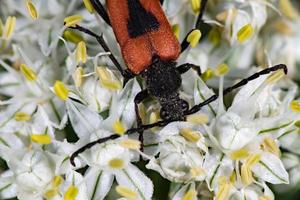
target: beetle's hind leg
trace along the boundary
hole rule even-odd
[[[200,66],[188,63],[183,64],[181,65],[176,68],[179,73],[182,74],[186,73],[188,70],[192,69],[196,71],[198,75],[199,76],[203,75],[202,74]]]
[[[69,28],[77,30],[85,33],[95,38],[102,47],[106,52],[111,52],[111,50],[109,48],[102,35],[98,35],[90,30],[81,26],[77,25],[74,27],[69,27]],[[112,62],[116,67],[124,78],[124,84],[129,80],[133,78],[136,75],[132,73],[132,72],[127,69],[123,69],[119,62],[118,61],[113,54],[110,54],[109,57],[110,58]]]
[[[160,0],[161,5],[163,5],[164,1],[165,0]]]
[[[108,25],[111,25],[110,22],[108,14],[105,8],[101,2],[99,1],[101,0],[90,0],[91,3],[96,12],[97,12]]]
[[[196,30],[200,30],[201,32],[201,28],[203,24],[205,24],[203,20],[203,17],[204,13],[207,3],[208,0],[198,0],[201,1],[201,5],[199,14],[197,20],[195,24],[195,27],[190,31],[188,33],[185,37],[181,44],[181,53],[185,51],[190,45],[189,41],[188,43],[188,38],[191,33]]]

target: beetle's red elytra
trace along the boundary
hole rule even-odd
[[[165,61],[174,61],[179,57],[181,50],[180,44],[172,31],[170,24],[165,15],[159,0],[139,0],[141,1],[133,0],[107,0],[107,9],[110,21],[117,40],[120,46],[124,60],[129,70],[136,74],[140,73],[151,66],[153,56],[156,55]],[[139,17],[143,15],[143,19]]]

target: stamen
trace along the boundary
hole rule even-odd
[[[120,145],[124,147],[125,148],[131,149],[134,150],[139,150],[141,146],[141,142],[137,140],[131,139],[124,139],[126,140],[122,140],[120,143]]]
[[[77,196],[79,191],[78,188],[72,185],[71,185],[65,193],[64,196],[64,200],[75,200]]]
[[[283,70],[280,70],[272,74],[267,78],[266,82],[269,84],[273,84],[280,80],[284,75],[285,77],[285,74]]]
[[[231,17],[230,20],[231,21],[233,21],[235,18],[237,14],[237,11],[234,7],[233,9],[227,10],[225,10],[221,12],[216,15],[216,19],[219,21],[224,22],[228,19],[229,15]]]
[[[35,81],[37,78],[37,76],[35,72],[30,68],[26,65],[25,64],[21,64],[20,69],[20,70],[24,76],[28,81]]]
[[[14,119],[17,121],[29,121],[31,119],[31,115],[28,114],[24,112],[18,112],[16,113],[15,114]]]
[[[267,151],[277,156],[278,157],[280,156],[281,152],[277,144],[274,140],[273,138],[267,137],[269,138],[265,138],[263,141],[262,146],[263,150]]]
[[[97,67],[97,75],[99,76],[101,85],[106,88],[112,90],[118,90],[122,88],[121,83],[118,81],[113,79],[112,75],[111,74],[108,70],[107,68],[103,67]]]
[[[124,164],[125,165],[123,160],[121,159],[116,158],[111,160],[110,159],[109,163],[108,163],[111,168],[116,169],[120,169],[124,168]]]
[[[216,46],[217,45],[219,45],[221,41],[221,33],[218,28],[214,27],[214,29],[213,27],[209,33],[208,38],[211,43]]]
[[[215,200],[227,200],[231,187],[231,185],[227,179],[226,177],[222,176],[219,179],[219,188],[217,194],[216,192],[216,196]]]
[[[272,198],[271,197],[266,195],[263,195],[259,197],[259,200],[271,200]]]
[[[229,71],[229,66],[227,64],[223,63],[218,66],[217,67],[215,70],[214,74],[217,76],[222,76],[226,75]]]
[[[124,135],[125,131],[126,131],[124,126],[120,120],[118,120],[113,124],[113,128],[114,132],[120,135]]]
[[[136,200],[138,196],[137,193],[138,192],[136,192],[130,188],[129,188],[125,186],[118,185],[115,190],[116,190],[117,193],[123,197],[124,197],[129,200]]]
[[[248,150],[244,149],[240,149],[240,150],[235,151],[230,154],[230,158],[233,160],[241,160],[249,156],[249,154]]]
[[[207,81],[212,78],[213,78],[214,74],[214,71],[210,68],[208,68],[205,72],[201,74],[201,76],[202,80],[206,82]]]
[[[179,40],[180,36],[180,28],[179,24],[176,24],[172,26],[172,31],[177,39]]]
[[[77,67],[73,75],[74,82],[76,87],[78,88],[82,85],[83,79],[84,71],[82,67],[78,67],[78,69]]]
[[[87,10],[91,13],[95,12],[94,11],[94,9],[90,1],[91,0],[83,0],[83,2]]]
[[[26,3],[27,10],[32,19],[34,19],[34,20],[38,18],[38,14],[37,10],[35,6],[32,2],[31,0],[27,0]]]
[[[5,26],[3,33],[4,39],[5,39],[9,40],[11,37],[15,27],[16,21],[16,17],[9,16],[6,21]]]
[[[293,34],[294,34],[295,31],[294,30],[286,21],[282,20],[278,20],[274,23],[273,28],[274,26],[275,30],[282,34],[286,35],[290,35],[289,36]]]
[[[253,181],[254,179],[252,175],[251,168],[245,163],[244,163],[241,168],[241,175],[242,181],[246,186],[250,185]]]
[[[182,129],[180,132],[180,133],[187,141],[192,142],[198,142],[201,138],[201,134],[200,136],[199,132],[191,130],[192,129]]]
[[[63,34],[63,38],[67,40],[68,41],[73,42],[71,43],[77,44],[82,41],[84,41],[84,39],[81,35],[69,30],[65,30]]]
[[[294,100],[290,103],[290,109],[295,112],[299,113],[300,111],[300,101]]]
[[[209,117],[205,114],[192,114],[194,115],[189,115],[187,118],[187,120],[188,122],[201,125],[202,124],[207,124],[209,121]]]
[[[68,99],[69,91],[68,89],[63,82],[59,81],[56,81],[54,87],[54,91],[55,93],[61,100],[66,101]]]
[[[254,30],[251,24],[248,24],[244,26],[238,31],[237,36],[237,38],[238,42],[242,43],[246,41],[251,38],[254,32]]]
[[[182,200],[191,200],[195,199],[195,198],[197,194],[196,190],[194,189],[189,189],[187,193],[183,196]]]
[[[229,179],[231,184],[235,184],[236,180],[236,173],[237,172],[233,171],[232,172]]]
[[[201,4],[201,0],[190,0],[190,2],[192,9],[195,14],[198,14],[200,10]]]
[[[83,17],[80,15],[71,15],[73,16],[69,16],[64,19],[65,26],[68,27],[76,27],[74,26],[83,20]]]
[[[60,176],[55,176],[52,181],[52,185],[55,187],[59,187],[57,186],[61,185],[62,181],[63,183],[63,178]]]
[[[53,188],[48,190],[44,193],[43,197],[47,200],[52,200],[57,194],[58,196],[58,189],[57,188]]]
[[[200,30],[196,29],[197,30],[194,30],[188,35],[187,40],[190,44],[190,45],[192,48],[196,47],[199,42],[200,39],[202,34]]]
[[[203,175],[205,172],[203,168],[199,167],[193,167],[190,169],[190,173],[192,177],[197,177]]]
[[[282,13],[287,17],[291,19],[297,19],[299,15],[297,11],[293,5],[292,4],[290,0],[279,0],[279,8]]]
[[[48,135],[32,134],[31,137],[31,141],[39,144],[45,145],[50,144],[52,140],[50,136]]]
[[[76,61],[79,63],[86,63],[87,59],[87,52],[86,45],[84,41],[82,41],[78,43],[76,50]]]

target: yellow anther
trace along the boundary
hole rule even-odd
[[[205,172],[203,168],[199,167],[193,167],[190,169],[190,173],[192,177],[197,177],[203,175]]]
[[[64,200],[75,200],[77,196],[79,191],[78,188],[72,185],[67,189],[67,190],[64,195]]]
[[[291,35],[295,32],[294,30],[286,21],[282,20],[278,20],[274,23],[273,28],[274,26],[275,30],[282,34],[287,35]]]
[[[17,112],[16,114],[15,112],[14,119],[17,121],[29,121],[31,119],[31,115],[28,114],[24,112]]]
[[[241,175],[242,181],[246,186],[251,184],[252,183],[254,179],[252,174],[250,166],[245,163],[244,163],[241,168]]]
[[[21,64],[20,69],[21,72],[28,81],[35,81],[37,78],[37,76],[35,72],[30,68],[26,65],[25,64]]]
[[[61,185],[62,181],[63,183],[63,178],[60,176],[55,176],[52,181],[53,188],[54,187],[59,187],[57,186]]]
[[[219,183],[219,187],[215,197],[216,197],[215,200],[227,200],[231,187],[231,185],[229,181],[228,181],[226,177],[220,177],[218,183]]]
[[[149,117],[149,122],[150,124],[154,123],[158,121],[160,117],[159,112],[151,112],[150,116]]]
[[[73,27],[77,24],[82,21],[83,17],[80,15],[71,15],[73,16],[69,16],[64,19],[65,26],[68,27]]]
[[[107,68],[103,67],[97,67],[97,75],[99,76],[101,85],[106,88],[112,90],[118,90],[122,88],[122,86],[120,82],[116,80],[114,80],[113,76]]]
[[[198,14],[200,10],[201,5],[201,1],[203,0],[190,0],[190,2],[192,9],[195,14]]]
[[[43,197],[47,200],[52,200],[57,194],[58,196],[58,189],[57,188],[53,188],[48,190],[44,193]]]
[[[192,129],[182,129],[181,128],[180,133],[187,141],[192,142],[196,142],[200,140],[201,138],[201,134],[200,136],[199,132],[191,130]]]
[[[122,147],[134,150],[139,150],[141,146],[141,145],[140,141],[132,139],[124,139],[126,140],[122,140],[120,143],[120,144]]]
[[[83,2],[87,10],[91,13],[95,12],[94,11],[94,8],[90,1],[91,0],[83,0]]]
[[[201,77],[203,81],[206,81],[210,79],[214,76],[214,71],[210,68],[208,68],[205,72],[201,74]]]
[[[189,189],[185,195],[183,196],[182,200],[191,200],[195,199],[195,198],[197,194],[196,190],[194,189]]]
[[[32,2],[31,0],[27,0],[26,3],[26,7],[28,12],[32,19],[36,19],[38,18],[38,14],[37,10],[35,6]]]
[[[220,44],[221,40],[221,34],[218,28],[212,28],[210,32],[209,33],[208,38],[211,43],[215,45],[216,45]]]
[[[110,159],[109,163],[108,163],[111,168],[116,169],[120,169],[124,168],[125,165],[123,160],[118,158],[116,158],[111,160]]]
[[[281,152],[277,144],[274,140],[273,138],[268,137],[264,139],[262,145],[263,150],[267,151],[279,157],[281,153]]]
[[[10,39],[13,33],[15,27],[16,21],[16,17],[9,16],[6,21],[4,29],[3,34],[4,39],[8,39],[6,40]]]
[[[233,185],[235,183],[236,179],[236,172],[234,171],[233,170],[229,178],[231,184]]]
[[[226,75],[229,71],[230,70],[228,65],[224,63],[223,63],[219,65],[218,65],[216,69],[215,70],[214,74],[217,76],[222,76]]]
[[[48,135],[33,134],[32,136],[31,134],[31,141],[36,143],[44,145],[49,144],[50,144],[52,140],[50,136]]]
[[[283,70],[280,70],[272,74],[268,77],[266,81],[268,84],[272,84],[275,83],[282,78],[285,74]]]
[[[240,149],[240,150],[235,151],[230,154],[230,158],[233,160],[240,160],[248,157],[249,155],[249,154],[248,150],[244,149]]]
[[[230,15],[230,19],[231,21],[234,20],[237,14],[237,10],[233,8],[234,9],[229,10],[225,10],[221,12],[216,15],[216,18],[218,21],[225,22],[228,18]]]
[[[295,10],[295,6],[293,6],[290,0],[279,0],[279,8],[282,13],[287,17],[291,19],[296,19],[298,16],[299,15],[296,9]]]
[[[196,47],[199,42],[200,39],[202,34],[201,35],[201,31],[197,29],[194,30],[188,35],[187,40],[190,44],[190,45],[192,48]]]
[[[68,99],[69,91],[68,89],[63,82],[59,81],[56,81],[54,85],[54,91],[55,93],[61,100],[66,101]]]
[[[201,125],[202,124],[207,124],[209,121],[209,117],[207,115],[203,114],[192,114],[194,115],[189,115],[187,118],[187,120],[188,122]]]
[[[136,200],[138,196],[137,192],[132,189],[125,186],[118,185],[115,190],[116,190],[117,193],[123,197],[124,197],[129,200]]]
[[[252,167],[260,161],[261,157],[261,155],[259,154],[253,154],[251,155],[247,158],[246,163],[249,167]]]
[[[119,120],[117,120],[113,125],[113,129],[115,133],[120,135],[124,135],[125,131],[126,131],[124,126],[122,122]]]
[[[176,24],[172,26],[172,31],[178,40],[180,37],[180,28],[179,24]]]
[[[299,113],[300,111],[300,101],[294,100],[290,103],[290,108],[292,111],[297,112]]]
[[[83,37],[81,35],[69,30],[65,30],[63,34],[64,39],[66,39],[66,40],[71,42],[75,44],[77,44],[82,41],[84,41]]]
[[[82,85],[83,79],[84,71],[82,67],[78,67],[78,69],[77,67],[73,75],[74,82],[76,87],[78,88]]]
[[[251,38],[254,32],[253,26],[250,24],[248,24],[244,26],[238,31],[237,36],[237,38],[238,42],[242,43],[246,41]]]
[[[271,200],[272,198],[271,197],[266,195],[263,195],[259,197],[259,200]]]
[[[85,63],[87,60],[87,52],[86,45],[84,41],[82,41],[78,43],[76,50],[76,61],[79,63]]]

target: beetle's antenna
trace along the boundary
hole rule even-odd
[[[98,35],[92,31],[88,29],[78,25],[74,26],[76,27],[69,27],[69,28],[77,30],[85,33],[95,38],[102,47],[106,52],[111,52],[107,44],[104,39],[102,34],[100,35]],[[127,81],[135,76],[133,73],[128,70],[124,70],[113,54],[110,54],[109,57],[113,63],[117,68],[120,72],[126,81]]]
[[[102,4],[99,0],[90,0],[91,3],[93,7],[96,11],[108,25],[111,25],[110,22],[108,14],[106,10]]]

